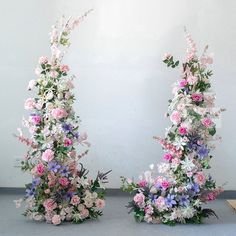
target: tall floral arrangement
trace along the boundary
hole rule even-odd
[[[204,208],[203,203],[215,200],[218,194],[223,191],[221,187],[216,187],[215,181],[204,170],[210,168],[210,160],[212,156],[209,151],[214,148],[213,141],[220,139],[216,134],[216,126],[215,121],[224,109],[218,109],[214,108],[215,95],[211,90],[210,78],[213,72],[206,67],[213,62],[211,55],[207,55],[207,46],[200,58],[197,55],[196,46],[190,35],[186,32],[186,37],[188,45],[187,50],[187,55],[181,67],[181,74],[180,78],[174,85],[173,91],[174,97],[169,102],[167,117],[170,117],[171,125],[166,131],[165,138],[153,137],[161,144],[164,151],[163,158],[164,162],[157,165],[158,172],[162,175],[157,176],[155,166],[150,164],[150,170],[144,172],[139,178],[138,182],[122,177],[122,190],[135,194],[132,200],[127,207],[134,212],[135,220],[153,223],[161,223],[172,225],[179,223],[202,223],[203,218],[216,215],[213,210]],[[171,54],[166,54],[163,61],[168,67],[176,68],[179,64],[179,61],[175,61]]]
[[[24,215],[37,221],[44,221],[57,225],[64,221],[72,221],[76,223],[80,223],[88,219],[93,219],[102,215],[102,209],[105,205],[104,198],[104,190],[101,189],[107,181],[106,172],[105,174],[98,172],[97,178],[93,180],[87,177],[88,172],[82,164],[78,165],[80,158],[87,154],[89,145],[86,133],[79,133],[79,119],[72,107],[75,97],[72,92],[74,76],[69,76],[69,66],[62,63],[62,59],[70,45],[70,35],[73,29],[77,27],[90,11],[82,16],[74,19],[65,20],[64,17],[52,27],[50,35],[50,41],[51,57],[41,56],[39,59],[39,63],[35,71],[37,78],[29,82],[28,90],[34,90],[37,96],[28,98],[25,102],[25,108],[29,113],[29,117],[23,120],[23,126],[29,129],[30,134],[29,138],[25,137],[20,129],[18,129],[20,135],[16,135],[21,142],[26,144],[29,148],[22,164],[22,170],[28,172],[32,175],[32,182],[26,185],[26,194],[24,199],[26,203],[26,210]],[[20,206],[21,200],[17,200],[15,205]],[[78,153],[78,145],[83,149]]]

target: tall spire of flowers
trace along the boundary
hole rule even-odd
[[[162,175],[157,175],[153,164],[150,170],[144,172],[140,177],[138,182],[122,177],[122,189],[127,192],[134,193],[134,197],[128,206],[134,213],[135,218],[139,221],[144,221],[152,223],[162,223],[172,225],[179,223],[202,223],[203,218],[208,217],[215,214],[213,210],[203,208],[203,204],[216,199],[217,195],[222,191],[222,187],[216,187],[216,183],[211,176],[204,171],[210,168],[210,161],[212,157],[210,151],[214,148],[213,141],[220,139],[216,134],[216,126],[215,121],[224,109],[216,109],[214,106],[215,96],[211,90],[210,78],[213,72],[207,68],[213,62],[212,58],[207,53],[207,46],[200,58],[197,55],[196,44],[188,33],[186,33],[187,47],[187,53],[181,68],[181,75],[179,80],[174,84],[173,93],[174,97],[169,102],[167,115],[170,119],[171,123],[170,127],[168,127],[164,138],[154,137],[161,145],[164,151],[163,158],[163,162],[157,165],[158,172]],[[176,68],[179,64],[179,61],[175,61],[171,54],[166,54],[163,61],[168,67]]]
[[[70,35],[73,29],[77,27],[90,11],[88,11],[81,17],[65,21],[64,17],[53,26],[50,35],[50,42],[51,54],[50,58],[42,55],[39,59],[39,63],[35,71],[37,78],[29,82],[28,90],[33,90],[38,94],[25,100],[25,108],[29,113],[29,117],[23,120],[23,126],[29,129],[30,134],[29,138],[25,137],[20,129],[18,129],[19,133],[18,138],[22,143],[26,144],[29,148],[22,164],[22,170],[31,173],[32,177],[32,182],[26,185],[26,194],[24,199],[26,202],[26,210],[24,215],[32,219],[39,221],[44,221],[57,225],[64,221],[72,221],[78,223],[82,222],[87,219],[93,219],[102,215],[102,209],[105,205],[104,198],[104,192],[98,189],[107,181],[106,173],[104,174],[99,172],[95,180],[88,178],[88,171],[82,165],[78,166],[79,159],[88,153],[89,142],[87,140],[87,133],[79,133],[79,125],[80,121],[72,106],[75,99],[72,89],[74,76],[69,75],[70,67],[62,63],[62,59],[70,45]],[[20,205],[21,200],[17,200],[15,204]],[[78,147],[82,150],[78,154]]]

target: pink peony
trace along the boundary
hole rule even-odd
[[[60,215],[54,215],[51,220],[54,225],[58,225],[61,224],[61,220]]]
[[[188,83],[186,79],[182,79],[179,83],[179,87],[181,88],[185,87]]]
[[[98,209],[103,209],[105,206],[105,201],[102,199],[97,199],[95,203],[96,205],[96,207],[100,208]]]
[[[54,152],[50,149],[48,149],[44,151],[42,155],[42,160],[47,161],[45,162],[50,162],[54,157]]]
[[[142,206],[144,204],[145,198],[144,194],[142,193],[137,193],[134,197],[133,199],[136,204],[140,206]]]
[[[69,180],[65,177],[61,177],[63,178],[59,178],[59,182],[62,186],[66,187],[69,183]]]
[[[164,190],[165,190],[170,187],[170,183],[166,180],[164,180],[161,185]]]
[[[180,123],[181,119],[181,116],[179,112],[177,111],[175,111],[171,114],[170,119],[174,124],[176,124]]]
[[[73,143],[73,141],[71,139],[67,138],[65,138],[64,141],[64,146],[67,147],[72,145]]]
[[[74,205],[78,205],[80,203],[80,199],[78,195],[74,195],[71,199],[71,204]]]
[[[57,208],[57,206],[56,202],[52,199],[48,199],[44,201],[43,204],[44,207],[47,212],[51,212],[52,211],[56,208]]]
[[[38,62],[40,63],[38,64],[47,64],[48,62],[48,58],[46,56],[42,56],[40,57]]]
[[[81,217],[84,219],[88,217],[89,216],[89,212],[88,209],[84,208],[81,212]]]
[[[163,157],[165,160],[170,161],[172,160],[173,156],[171,153],[165,153]]]
[[[203,172],[199,172],[195,174],[194,179],[195,183],[199,184],[201,186],[205,184],[206,180],[205,174]]]
[[[25,105],[24,106],[26,110],[30,110],[34,109],[36,104],[35,105],[35,100],[33,98],[29,98],[25,101]]]
[[[59,73],[56,71],[54,70],[50,72],[50,77],[55,79],[56,78],[58,77]]]
[[[203,118],[201,122],[204,126],[208,128],[212,126],[213,125],[213,121],[209,118]]]
[[[138,187],[142,187],[142,188],[147,186],[147,181],[145,180],[140,180],[140,182],[139,180],[137,184],[140,186]]]
[[[42,175],[43,175],[45,169],[43,164],[41,163],[39,163],[36,167],[36,171],[37,175],[41,176]]]
[[[69,66],[67,65],[61,65],[60,69],[63,73],[67,73],[69,70]]]
[[[201,102],[203,99],[203,95],[200,93],[195,93],[191,95],[192,100],[196,102]]]
[[[178,130],[180,135],[186,135],[187,133],[187,129],[185,127],[181,126],[178,128]]]
[[[31,121],[36,125],[40,123],[41,121],[41,117],[38,115],[35,115],[31,116]]]
[[[53,108],[51,115],[52,113],[53,118],[57,119],[61,119],[62,118],[67,117],[68,113],[66,112],[67,111],[61,108],[55,108],[54,110]]]

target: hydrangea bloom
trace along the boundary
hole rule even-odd
[[[24,119],[23,125],[30,130],[31,138],[24,137],[21,129],[18,139],[30,147],[25,159],[22,163],[22,171],[28,171],[32,174],[33,178],[32,182],[26,185],[26,210],[24,215],[37,221],[42,220],[57,225],[64,221],[72,221],[76,223],[82,222],[88,219],[94,219],[102,215],[102,209],[105,205],[104,200],[104,191],[99,189],[107,182],[106,174],[98,173],[97,177],[93,180],[88,178],[88,172],[81,163],[78,169],[78,163],[79,159],[88,153],[87,149],[89,145],[86,134],[79,135],[79,120],[73,109],[74,96],[71,90],[73,88],[72,81],[72,77],[68,76],[69,68],[67,65],[61,64],[63,56],[70,43],[69,36],[73,28],[75,28],[87,14],[73,20],[63,21],[52,28],[51,36],[51,52],[52,54],[50,58],[43,56],[39,58],[39,64],[36,70],[37,79],[29,81],[28,89],[37,91],[37,97],[33,98],[28,98],[25,103],[25,109],[30,111],[29,120]],[[14,202],[19,207],[21,199]],[[79,155],[78,147],[83,148]]]
[[[204,209],[202,204],[215,199],[222,190],[222,187],[217,188],[214,180],[208,175],[204,174],[204,169],[210,169],[209,161],[212,157],[209,153],[211,148],[210,143],[215,140],[216,127],[213,121],[225,109],[220,109],[217,111],[213,109],[215,96],[210,94],[209,90],[211,86],[210,81],[211,71],[207,69],[207,65],[213,63],[206,54],[206,49],[200,59],[196,54],[196,46],[190,35],[187,35],[188,46],[186,59],[183,63],[182,72],[180,81],[177,81],[173,90],[174,98],[170,101],[167,115],[172,123],[172,126],[166,130],[165,138],[154,137],[159,141],[163,148],[165,153],[163,159],[166,161],[157,165],[159,173],[166,176],[156,176],[156,171],[152,167],[150,171],[144,171],[137,183],[122,177],[122,190],[135,194],[133,201],[128,205],[134,213],[135,218],[139,221],[145,221],[149,223],[161,223],[172,225],[179,223],[201,223],[203,218],[216,214],[210,209]],[[179,61],[174,61],[173,56],[168,53],[164,58],[164,63],[173,68],[179,65]],[[148,211],[144,209],[152,209]]]

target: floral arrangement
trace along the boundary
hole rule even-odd
[[[23,118],[23,126],[29,129],[31,137],[29,138],[25,137],[19,128],[20,135],[16,135],[21,142],[27,145],[29,149],[22,164],[22,170],[30,172],[32,176],[32,182],[26,185],[26,194],[24,199],[26,203],[26,207],[25,216],[37,221],[44,221],[57,225],[64,221],[71,221],[76,223],[80,223],[88,219],[95,219],[102,215],[102,210],[105,204],[104,199],[104,184],[107,183],[107,176],[108,172],[104,174],[99,172],[95,180],[88,178],[88,170],[85,169],[82,164],[78,165],[79,160],[88,153],[89,142],[87,140],[87,134],[78,132],[80,121],[72,106],[75,98],[72,92],[74,76],[69,76],[69,66],[62,64],[62,60],[70,43],[70,32],[85,18],[89,11],[81,17],[65,21],[64,17],[53,27],[50,34],[51,54],[51,59],[42,55],[39,59],[39,64],[35,71],[37,79],[29,81],[28,90],[35,90],[37,94],[35,98],[30,97],[25,102],[25,109],[30,113],[28,119]],[[83,148],[80,154],[76,153],[78,144]],[[19,208],[22,199],[14,201]]]
[[[213,62],[212,56],[207,55],[207,46],[200,58],[197,55],[196,46],[190,35],[186,32],[186,37],[188,45],[186,58],[182,65],[180,79],[174,85],[173,92],[174,96],[172,100],[169,100],[168,112],[166,116],[170,118],[171,125],[166,131],[165,138],[153,137],[161,144],[164,151],[163,162],[157,165],[157,169],[161,175],[157,175],[153,163],[150,167],[150,170],[146,171],[139,177],[139,181],[135,182],[132,179],[121,177],[122,183],[122,190],[134,194],[133,200],[129,204],[130,212],[134,211],[134,216],[137,221],[145,221],[149,223],[162,223],[170,225],[174,225],[177,223],[202,223],[203,219],[212,215],[216,215],[212,209],[203,209],[203,204],[216,199],[217,195],[223,191],[221,187],[217,187],[215,182],[210,175],[206,174],[203,170],[211,168],[209,163],[212,156],[209,151],[214,148],[213,141],[221,139],[216,134],[216,125],[214,121],[224,109],[218,109],[214,108],[214,104],[215,96],[210,89],[211,87],[210,78],[213,72],[206,67]],[[172,55],[166,54],[163,61],[168,67],[176,68],[179,64],[179,61],[175,61]]]

